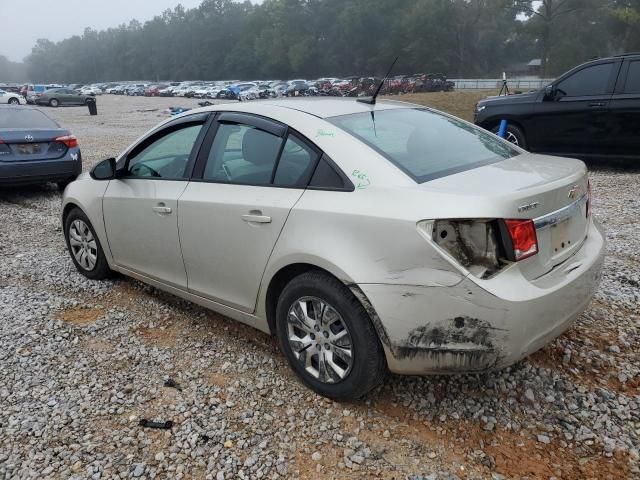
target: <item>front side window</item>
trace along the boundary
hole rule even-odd
[[[607,89],[610,77],[615,64],[613,63],[607,63],[605,64],[600,64],[587,67],[571,75],[557,84],[556,88],[561,95],[569,97],[592,96],[603,95],[607,93]]]
[[[186,178],[186,166],[203,124],[190,124],[161,136],[139,150],[134,150],[129,158],[127,174],[134,177],[150,177],[172,179],[179,179]]]
[[[280,137],[246,124],[230,123],[220,123],[209,154],[202,179],[221,182],[257,185],[267,185],[271,184],[272,175],[279,155],[283,139]]]
[[[405,108],[379,111],[372,114],[368,112],[332,117],[327,120],[351,134],[376,150],[419,183],[503,160],[518,155],[519,151],[490,133],[461,121],[429,110],[417,108]]]

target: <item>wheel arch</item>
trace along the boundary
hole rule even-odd
[[[387,332],[374,308],[364,292],[350,279],[340,278],[345,275],[338,274],[312,263],[306,262],[296,262],[283,266],[270,278],[264,298],[265,317],[271,334],[275,334],[276,328],[276,309],[279,296],[286,285],[294,278],[310,271],[317,271],[322,272],[335,278],[340,282],[345,285],[363,307],[367,313],[378,335],[380,341],[386,354],[388,354],[389,338]]]

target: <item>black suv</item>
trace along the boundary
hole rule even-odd
[[[488,98],[481,101],[475,106],[474,123],[494,132],[498,131],[501,120],[508,120],[505,138],[532,152],[576,157],[585,159],[596,158],[640,159],[640,52],[595,60],[581,65],[566,73],[541,90],[523,94]]]

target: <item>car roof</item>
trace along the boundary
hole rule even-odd
[[[373,110],[378,111],[405,108],[412,108],[418,106],[409,103],[389,100],[380,100],[374,105],[359,102],[354,98],[289,98],[287,99],[280,99],[266,100],[251,104],[257,107],[261,104],[287,108],[300,111],[320,118],[324,118],[359,113],[367,113]]]

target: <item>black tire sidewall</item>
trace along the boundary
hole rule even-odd
[[[52,99],[49,101],[49,105],[54,108],[57,108],[59,105],[59,101],[56,99]]]
[[[20,103],[18,99],[14,98],[10,98],[8,103],[11,105],[16,105]]]
[[[67,249],[72,261],[76,268],[81,274],[90,279],[97,280],[107,278],[111,272],[107,262],[99,239],[90,221],[83,211],[78,208],[73,208],[67,215],[64,220],[64,236]],[[82,220],[89,228],[96,242],[97,248],[97,261],[95,267],[90,271],[85,270],[77,261],[72,252],[69,240],[69,228],[76,219]]]
[[[334,277],[318,272],[311,272],[295,278],[284,288],[278,300],[276,311],[276,329],[281,348],[293,369],[306,385],[321,395],[337,400],[348,400],[360,398],[383,380],[386,367],[383,351],[374,328],[365,310],[349,290]],[[306,296],[318,297],[336,309],[343,319],[351,337],[353,353],[353,365],[347,377],[338,383],[328,384],[319,381],[305,371],[293,354],[287,338],[287,315],[292,304],[299,299]]]

